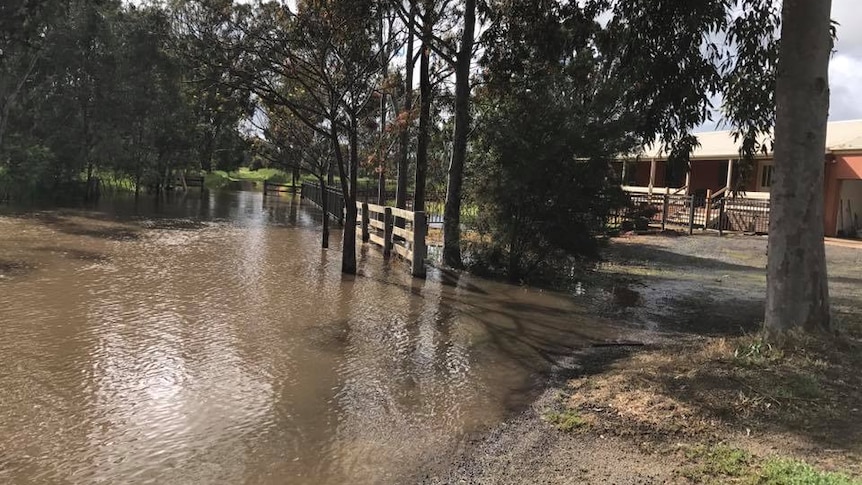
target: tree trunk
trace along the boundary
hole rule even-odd
[[[410,136],[408,124],[400,134],[400,155],[397,173],[396,202],[396,207],[402,209],[406,208],[407,191],[407,179],[409,163]],[[406,62],[405,71],[405,79],[406,77],[403,105],[403,111],[408,117],[412,110],[413,84],[413,45],[414,41],[413,26],[413,21],[415,14],[415,9],[411,1],[410,15],[408,26],[408,37],[405,55]],[[398,218],[399,227],[403,227],[403,219]]]
[[[324,183],[323,176],[318,179],[321,190],[321,204],[323,209],[322,248],[326,250],[329,246],[329,215],[326,208],[328,207],[328,191]]]
[[[460,246],[460,220],[463,172],[465,162],[470,121],[469,103],[470,99],[470,64],[472,57],[476,4],[476,0],[465,0],[464,26],[455,68],[455,87],[453,148],[447,180],[447,189],[444,212],[444,239],[443,258],[444,264],[459,269],[462,265]]]
[[[387,108],[387,97],[385,89],[381,89],[380,108],[379,149],[378,195],[377,202],[380,205],[386,205],[386,154],[384,149],[386,128]],[[384,87],[387,83],[389,58],[386,51],[386,45],[384,41],[384,32],[383,9],[379,10],[379,43],[383,59],[385,59],[382,71],[382,83]]]
[[[349,184],[342,183],[345,208],[345,220],[343,232],[342,272],[346,274],[356,274],[356,222],[357,210],[356,205],[358,158],[358,129],[355,111],[351,113],[349,139]]]
[[[419,129],[416,159],[416,169],[413,211],[425,211],[425,195],[428,151],[430,135],[430,113],[431,93],[430,70],[430,49],[433,9],[426,1],[423,23],[422,42],[420,61],[420,108]]]
[[[771,197],[765,326],[767,333],[774,334],[800,327],[810,331],[831,329],[824,243],[824,166],[826,127],[829,101],[828,64],[831,51],[830,16],[831,0],[784,0],[782,11],[782,31],[776,90],[777,112],[775,134],[775,163]]]

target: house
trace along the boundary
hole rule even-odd
[[[729,130],[696,134],[700,144],[691,154],[690,170],[668,168],[667,159],[658,146],[649,147],[636,158],[618,162],[615,167],[622,180],[624,190],[635,197],[654,203],[665,196],[676,198],[694,196],[698,219],[702,226],[713,227],[723,223],[725,229],[764,232],[768,231],[769,193],[772,180],[774,161],[772,152],[759,155],[745,182],[744,189],[733,193],[731,186],[734,170],[738,170],[738,145]],[[825,166],[824,193],[824,229],[827,236],[845,235],[856,236],[862,229],[862,120],[828,122],[826,148],[823,160]],[[725,200],[723,209],[727,211],[723,219],[719,222],[719,202]]]

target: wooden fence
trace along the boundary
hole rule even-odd
[[[425,276],[425,269],[427,220],[424,212],[413,212],[393,207],[383,206],[361,202],[357,202],[357,216],[360,221],[362,238],[363,242],[370,242],[381,247],[385,257],[389,257],[393,252],[410,263],[412,276]],[[405,223],[404,228],[394,225],[395,218],[403,219]]]
[[[362,241],[371,243],[381,247],[385,257],[389,257],[393,252],[407,261],[410,265],[412,276],[425,277],[425,260],[427,253],[426,239],[428,224],[426,212],[414,211],[356,201],[357,213],[357,220],[351,223],[360,225]],[[343,224],[352,222],[345,220],[344,199],[340,190],[329,187],[321,188],[318,184],[302,183],[301,197],[309,200],[323,209],[322,190],[326,190],[328,197],[325,212]],[[396,218],[399,222],[396,226]]]

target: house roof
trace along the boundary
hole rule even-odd
[[[715,131],[713,132],[694,133],[701,145],[695,148],[691,155],[691,159],[711,160],[737,158],[739,157],[739,144],[734,138],[731,131]],[[838,151],[862,151],[862,120],[828,122],[827,127],[826,153]],[[666,159],[666,154],[662,152],[660,143],[655,143],[644,148],[639,156],[646,159]],[[766,142],[773,137],[771,132],[769,136],[765,136],[759,141]],[[763,155],[772,156],[771,150]]]

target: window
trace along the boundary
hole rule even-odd
[[[761,167],[760,188],[765,189],[771,187],[772,178],[773,172],[773,165],[764,165]]]

